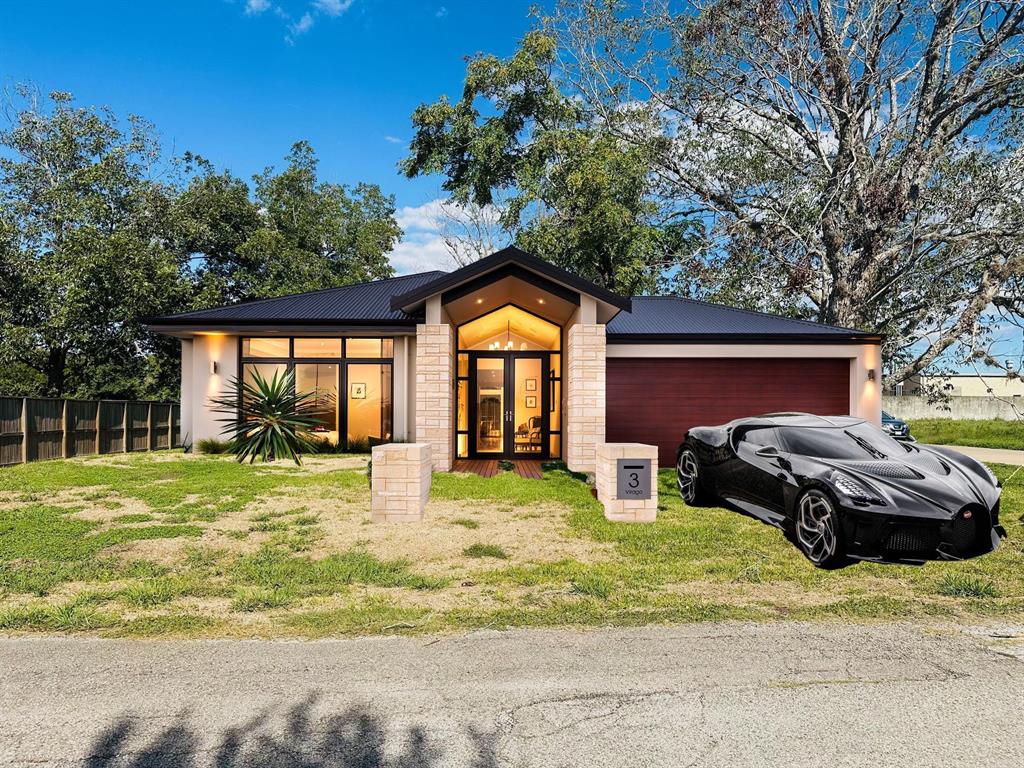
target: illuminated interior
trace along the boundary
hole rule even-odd
[[[560,349],[561,327],[510,304],[460,326],[458,333],[459,350],[523,351],[538,350],[556,350]]]
[[[387,442],[391,439],[392,407],[391,378],[391,365],[374,363],[350,363],[347,368],[348,381],[347,390],[347,434],[349,449],[366,444],[370,446],[377,445]]]

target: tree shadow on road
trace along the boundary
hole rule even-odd
[[[86,759],[87,768],[198,768],[209,765],[218,768],[426,768],[448,764],[439,739],[431,739],[424,728],[415,726],[397,738],[396,749],[386,750],[386,722],[368,706],[353,706],[341,713],[313,718],[313,708],[317,700],[315,693],[293,707],[286,714],[283,726],[271,724],[271,711],[261,713],[243,724],[229,728],[218,734],[205,734],[185,717],[154,736],[136,738],[138,720],[129,716],[122,717],[106,728],[91,744]],[[466,734],[475,755],[468,764],[472,768],[497,768],[496,734],[486,734],[469,727]]]

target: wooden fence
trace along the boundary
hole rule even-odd
[[[0,466],[47,459],[68,458],[75,456],[143,451],[181,447],[180,406],[176,403],[143,401],[73,400],[68,399],[0,397]]]

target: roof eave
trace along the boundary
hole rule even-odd
[[[409,311],[431,296],[444,292],[467,281],[484,275],[509,263],[516,263],[549,279],[592,297],[621,310],[631,311],[632,305],[631,299],[607,290],[556,266],[514,247],[508,247],[479,260],[406,293],[392,296],[390,305],[393,310]]]
[[[607,332],[607,343],[620,344],[636,343],[641,344],[730,344],[756,343],[787,344],[881,344],[883,337],[876,334],[841,334],[837,333],[803,334],[741,333],[732,334],[710,333],[706,334],[686,333],[622,333]]]

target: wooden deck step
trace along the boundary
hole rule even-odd
[[[496,476],[500,470],[498,459],[458,459],[453,463],[452,472],[458,472],[473,473],[486,478]],[[513,471],[519,476],[526,479],[542,479],[543,475],[540,460],[513,460]]]

